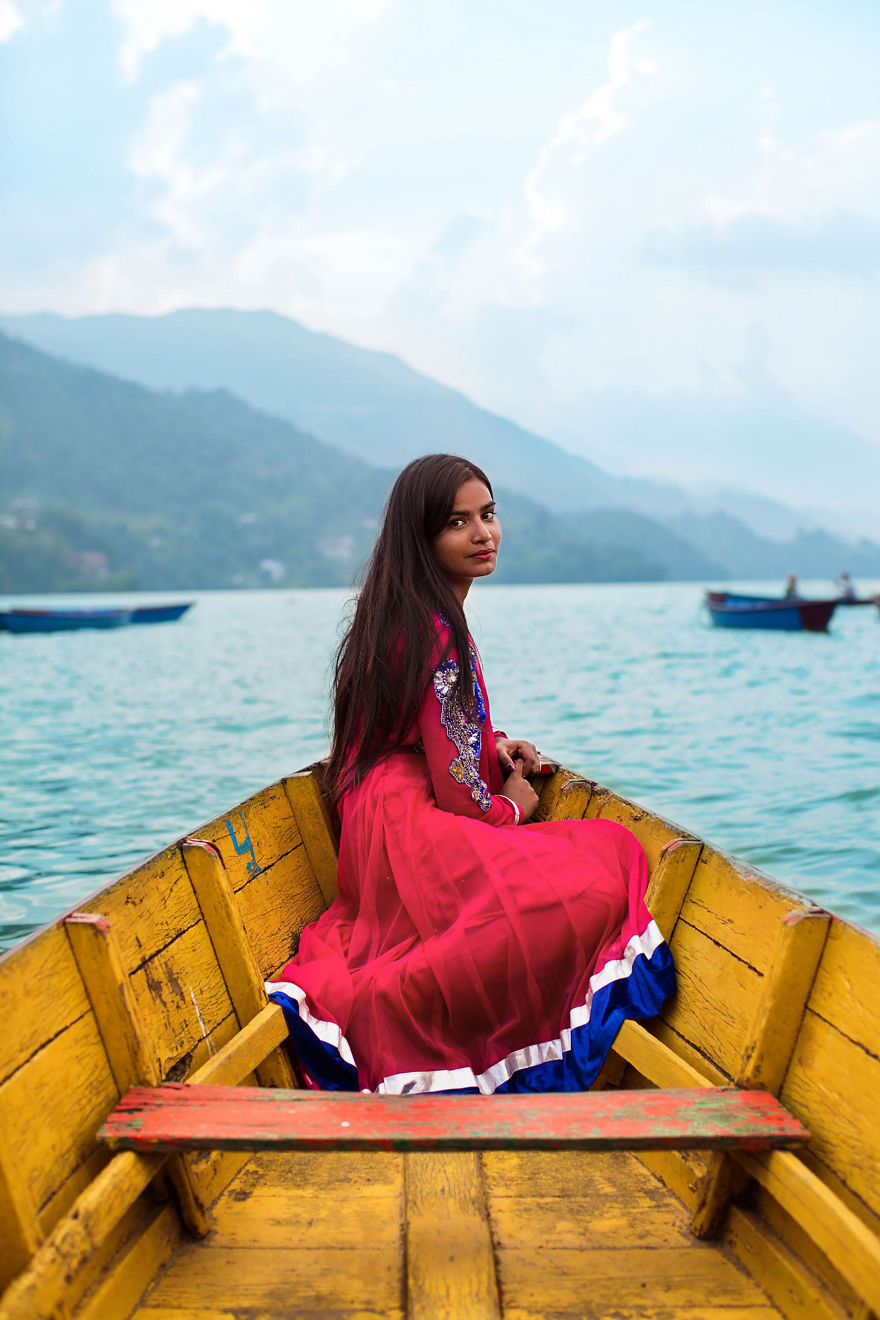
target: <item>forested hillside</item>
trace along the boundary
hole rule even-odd
[[[711,467],[720,451],[739,453],[740,480],[745,482],[757,462],[754,446],[769,456],[798,424],[803,427],[805,461],[812,462],[824,443],[850,456],[841,463],[855,504],[866,499],[879,461],[872,447],[853,447],[844,435],[810,426],[807,418],[780,417],[762,428],[722,413],[678,420],[658,401],[620,400],[614,419],[597,410],[593,422],[592,451],[608,455],[602,468],[503,417],[479,407],[461,393],[426,377],[393,355],[364,349],[273,312],[188,308],[157,317],[111,314],[70,318],[48,313],[0,317],[0,326],[40,350],[161,392],[222,391],[217,406],[222,414],[229,391],[266,423],[269,416],[346,453],[336,462],[392,470],[420,453],[441,450],[463,453],[482,465],[504,489],[570,518],[565,535],[578,543],[624,547],[628,555],[596,551],[591,559],[558,553],[558,530],[518,566],[506,555],[505,573],[627,577],[655,572],[681,579],[766,577],[794,570],[803,576],[836,577],[844,564],[860,575],[880,575],[880,547],[872,541],[854,545],[776,500],[731,488],[700,495],[681,486],[696,475],[686,456],[697,446]],[[649,446],[659,453],[669,477],[667,482],[631,478],[619,474],[621,450]],[[790,429],[783,438],[773,436],[775,422]]]
[[[0,335],[0,589],[4,592],[128,587],[176,589],[266,585],[349,585],[368,551],[394,473],[367,465],[222,391],[159,392],[51,357]],[[654,580],[668,575],[662,557],[665,532],[657,526],[656,553],[626,545],[627,515],[597,536],[579,522],[567,524],[540,506],[499,486],[507,539],[498,581]],[[693,571],[713,572],[711,563],[694,554]]]

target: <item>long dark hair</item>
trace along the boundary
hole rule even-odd
[[[454,698],[469,710],[475,697],[465,616],[451,580],[434,556],[432,543],[446,525],[460,485],[475,477],[492,492],[489,480],[478,466],[454,455],[433,454],[414,460],[400,473],[389,496],[377,540],[365,571],[353,618],[337,653],[333,685],[334,733],[325,780],[334,800],[360,781],[375,764],[400,746],[416,717],[433,669],[454,648],[461,662]],[[446,654],[437,654],[437,613],[450,626]]]

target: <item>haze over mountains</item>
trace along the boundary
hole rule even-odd
[[[144,587],[349,581],[369,542],[394,470],[419,453],[443,450],[465,453],[484,466],[503,493],[510,531],[522,526],[524,537],[508,536],[503,576],[510,580],[715,579],[783,574],[793,568],[806,577],[880,573],[880,547],[864,540],[856,547],[817,529],[799,530],[797,515],[772,501],[745,496],[740,501],[753,525],[772,534],[763,537],[731,514],[709,512],[676,486],[614,476],[412,370],[395,357],[358,348],[269,312],[189,310],[154,318],[112,315],[67,319],[53,314],[0,317],[0,327],[44,351],[1,339],[0,506],[20,499],[85,519],[70,544],[59,540],[55,550],[80,563],[89,537],[102,544],[110,586],[117,570]]]
[[[315,333],[276,313],[191,309],[153,318],[115,315],[66,318],[53,314],[0,317],[0,328],[45,351],[159,390],[226,389],[266,413],[282,418],[369,464],[397,469],[419,453],[448,451],[465,453],[492,470],[493,479],[570,512],[597,507],[630,507],[649,514],[665,490],[660,484],[615,477],[507,420],[477,407],[463,395],[416,372],[392,355],[361,349],[329,335]]]
[[[271,585],[348,585],[372,545],[380,511],[396,472],[367,465],[250,406],[224,390],[159,393],[103,373],[64,362],[0,334],[0,590],[13,591],[118,588],[175,589]],[[631,539],[645,544],[645,552],[616,538],[614,525],[587,537],[580,521],[563,522],[532,501],[498,487],[510,538],[498,576],[503,581],[657,580],[669,572],[653,553],[652,525],[634,515]],[[669,561],[705,575],[718,566],[656,525]]]

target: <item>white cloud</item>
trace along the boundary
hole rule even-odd
[[[152,100],[146,126],[134,143],[127,162],[132,173],[141,180],[158,183],[163,191],[153,208],[153,215],[167,231],[175,243],[184,248],[198,250],[211,241],[210,228],[199,220],[199,204],[224,182],[225,174],[221,169],[195,169],[186,159],[185,150],[190,124],[190,111],[199,100],[200,88],[194,81],[184,81],[174,85]]]
[[[648,23],[643,20],[612,35],[607,60],[607,81],[595,91],[579,109],[562,117],[552,139],[543,147],[534,166],[527,175],[523,188],[531,224],[530,230],[520,247],[519,258],[527,269],[538,272],[545,267],[537,252],[545,238],[561,230],[581,214],[584,201],[584,171],[595,150],[625,129],[629,118],[621,107],[621,94],[638,75],[642,77],[655,73],[657,65],[651,60],[636,57],[632,46],[648,28]]]
[[[726,189],[708,194],[701,205],[705,218],[720,225],[751,215],[787,222],[810,220],[841,210],[880,215],[880,118],[848,124],[833,130],[825,130],[803,141],[785,141],[771,131],[763,131],[758,139],[759,161],[751,176]]]
[[[302,87],[346,62],[350,54],[348,43],[361,29],[386,15],[394,0],[252,0],[246,4],[239,0],[111,0],[111,8],[124,27],[119,57],[127,78],[136,79],[142,58],[158,48],[164,40],[184,35],[200,21],[226,29],[229,40],[224,54],[243,58],[255,73],[266,97],[285,96],[284,87]]]
[[[652,18],[613,33],[615,6],[567,1],[571,22],[549,14],[522,31],[516,5],[502,26],[497,5],[411,6],[380,0],[106,0],[118,20],[118,54],[128,78],[121,124],[139,103],[143,122],[128,150],[129,193],[119,198],[140,223],[135,237],[117,227],[97,230],[91,258],[66,258],[63,231],[52,244],[52,270],[10,261],[9,305],[156,312],[190,304],[270,307],[340,336],[400,352],[422,370],[465,388],[480,401],[578,445],[590,432],[590,403],[605,390],[715,398],[740,397],[750,328],[767,331],[766,373],[798,399],[880,437],[872,343],[877,304],[876,235],[880,219],[880,122],[846,59],[829,60],[826,29],[815,26],[812,58],[803,42],[759,49],[754,19],[679,21],[658,1],[639,10]],[[663,261],[645,261],[646,239],[659,232],[670,239]],[[148,58],[168,42],[167,60]]]
[[[0,44],[6,44],[24,25],[24,19],[13,0],[0,0]]]

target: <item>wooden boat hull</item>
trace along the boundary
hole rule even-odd
[[[880,976],[879,943],[688,833],[588,780],[562,770],[538,783],[541,819],[614,819],[635,831],[649,859],[649,908],[672,946],[680,992],[648,1026],[625,1025],[599,1087],[757,1086],[772,1093],[814,1134],[805,1152],[533,1151],[206,1153],[184,1158],[103,1150],[94,1134],[130,1087],[168,1080],[229,1085],[255,1077],[264,1086],[291,1086],[281,1011],[261,997],[261,983],[289,960],[301,931],[335,896],[335,834],[316,770],[288,777],[176,843],[81,904],[81,915],[55,924],[0,960],[0,1152],[1,1320],[55,1316],[61,1303],[76,1320],[242,1315],[497,1316],[609,1316],[863,1317],[880,1306],[880,1139],[875,1111],[880,1085],[880,1023],[874,990]]]
[[[180,602],[166,605],[141,606],[130,609],[114,608],[33,610],[29,609],[15,609],[0,612],[0,629],[18,633],[53,632],[95,628],[105,629],[119,627],[130,623],[141,625],[177,621],[192,607],[193,602]]]
[[[825,632],[839,600],[808,601],[797,598],[783,600],[738,596],[728,593],[709,592],[704,599],[714,626],[725,628]]]
[[[181,618],[192,606],[192,601],[167,605],[147,606],[136,607],[132,612],[131,623],[139,625],[175,621]]]
[[[18,634],[42,633],[88,629],[108,629],[122,626],[132,621],[132,611],[119,609],[42,610],[12,609],[0,613],[0,628]]]

